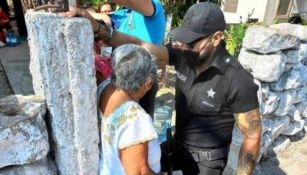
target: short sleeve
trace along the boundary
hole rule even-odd
[[[229,88],[229,92],[227,101],[233,113],[239,113],[246,112],[259,107],[258,99],[257,94],[258,87],[254,82],[254,80],[251,74],[249,74],[244,68],[238,70],[238,71],[232,79]]]
[[[152,16],[149,17],[157,16],[161,13],[163,13],[164,16],[164,10],[162,4],[157,0],[152,0],[152,3],[154,8],[154,12]]]
[[[123,124],[120,129],[119,134],[118,148],[121,149],[147,141],[149,141],[157,138],[158,137],[156,132],[154,128],[153,122],[151,118],[145,111],[140,108],[142,107],[133,108],[135,107],[130,107],[126,112],[127,115],[132,115],[132,118],[128,121]]]

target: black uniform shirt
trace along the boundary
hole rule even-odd
[[[176,92],[175,97],[176,119],[176,127],[175,138],[176,142],[195,147],[206,148],[218,148],[228,146],[231,142],[234,123],[234,118],[233,113],[237,113],[246,112],[259,107],[258,103],[257,94],[258,86],[254,84],[253,77],[240,64],[236,59],[230,57],[225,48],[221,46],[217,52],[217,54],[208,69],[196,76],[194,68],[191,63],[191,60],[195,59],[195,54],[189,51],[183,51],[169,44],[167,46],[170,58],[169,63],[175,67],[176,71]]]

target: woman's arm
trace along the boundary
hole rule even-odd
[[[142,41],[137,38],[130,36],[124,34],[116,31],[113,32],[113,35],[110,36],[110,34],[108,30],[107,31],[108,27],[103,25],[99,25],[95,19],[85,10],[82,10],[75,7],[70,7],[70,11],[68,12],[62,13],[59,15],[69,17],[81,16],[88,19],[91,23],[93,30],[96,31],[96,35],[107,43],[107,44],[113,46],[111,47],[116,47],[123,44],[131,43],[139,45],[143,47],[149,51],[154,55],[155,55],[157,59],[156,61],[159,66],[162,65],[167,65],[169,60],[169,54],[167,48],[163,46],[160,46]]]
[[[124,169],[127,175],[152,175],[156,174],[150,169],[148,162],[148,142],[144,142],[142,143],[125,148],[120,150],[120,158]]]

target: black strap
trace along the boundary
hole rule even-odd
[[[173,146],[172,137],[172,132],[171,128],[167,128],[166,132],[167,138],[166,143],[167,141],[167,153],[168,167],[168,171],[167,169],[168,175],[172,175],[173,168],[172,163]]]
[[[216,160],[227,156],[229,151],[229,147],[225,148],[221,148],[217,149],[204,150],[196,151],[191,152],[191,154],[194,160],[198,162],[201,162],[205,160],[209,161],[214,160]]]
[[[225,157],[227,157],[229,152],[229,146],[221,148],[211,149],[203,149],[196,151],[191,151],[187,149],[180,146],[176,148],[182,153],[186,155],[192,156],[195,162],[201,162],[205,160],[208,161],[216,160]]]

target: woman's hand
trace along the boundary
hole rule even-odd
[[[100,30],[99,24],[96,21],[88,12],[89,11],[81,9],[74,7],[76,6],[70,6],[68,12],[59,13],[59,16],[66,17],[83,17],[88,19],[91,23],[93,30],[93,31],[97,31],[100,32],[97,30]]]

